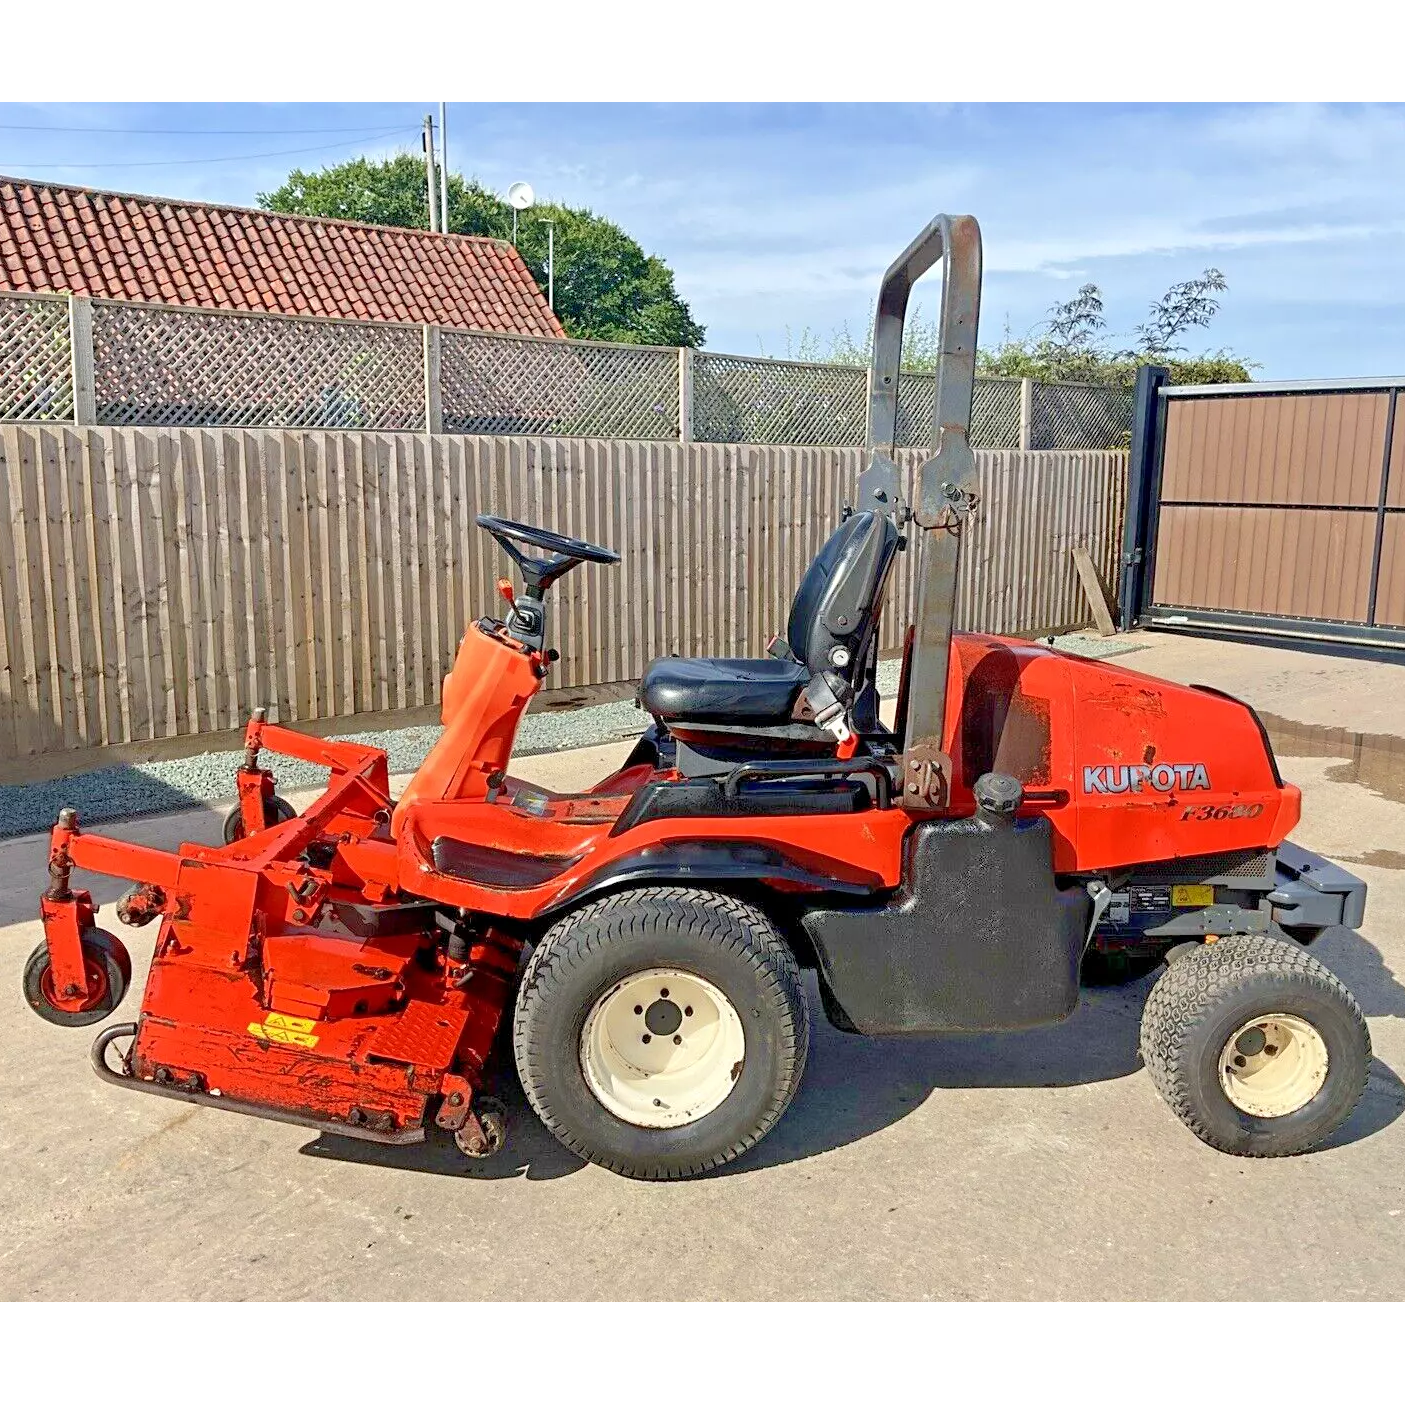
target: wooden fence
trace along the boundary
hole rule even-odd
[[[497,605],[492,584],[508,565],[472,519],[481,510],[530,521],[620,549],[620,567],[583,566],[556,586],[549,641],[562,651],[553,687],[635,680],[659,654],[755,655],[784,623],[798,577],[834,525],[862,465],[862,450],[399,433],[181,429],[140,430],[9,423],[0,427],[0,759],[227,731],[265,704],[276,721],[308,721],[432,705],[467,622]],[[981,505],[965,559],[958,616],[964,626],[1028,635],[1076,627],[1090,620],[1069,550],[1085,543],[1106,582],[1115,583],[1126,463],[1120,452],[979,452]],[[884,647],[896,647],[910,612],[917,552],[905,552],[884,626]],[[904,468],[922,455],[902,450]]]

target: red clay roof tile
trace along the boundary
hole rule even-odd
[[[121,194],[0,177],[0,291],[72,291],[99,297],[383,321],[427,322],[471,330],[505,330],[539,336],[563,336],[562,329],[517,251],[500,241]]]

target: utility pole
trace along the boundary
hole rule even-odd
[[[548,281],[548,294],[549,306],[554,312],[554,221],[547,220],[548,234],[548,257],[547,261]]]
[[[441,159],[439,173],[440,199],[440,227],[442,232],[449,232],[448,200],[447,189],[448,163],[447,126],[447,103],[440,102],[440,143]]]
[[[435,179],[435,158],[433,122],[433,115],[426,115],[424,122],[423,142],[425,154],[428,215],[428,226],[431,232],[438,232],[438,204]]]

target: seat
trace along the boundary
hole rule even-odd
[[[641,684],[641,703],[657,719],[723,722],[740,721],[758,724],[777,724],[789,721],[798,697],[810,678],[804,666],[790,659],[770,657],[762,659],[668,658],[654,661]]]
[[[782,725],[793,719],[803,692],[811,703],[810,714],[821,718],[837,703],[846,709],[862,688],[885,586],[899,543],[898,529],[889,515],[868,511],[849,515],[821,549],[807,571],[795,595],[780,656],[760,659],[662,658],[651,663],[640,685],[640,702],[660,723],[729,723],[751,727]]]

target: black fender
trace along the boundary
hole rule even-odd
[[[655,842],[604,864],[566,887],[537,917],[554,917],[567,909],[622,888],[666,884],[707,888],[747,883],[796,886],[835,897],[865,898],[881,889],[876,876],[873,885],[852,882],[804,864],[766,844],[734,839],[678,840]]]

